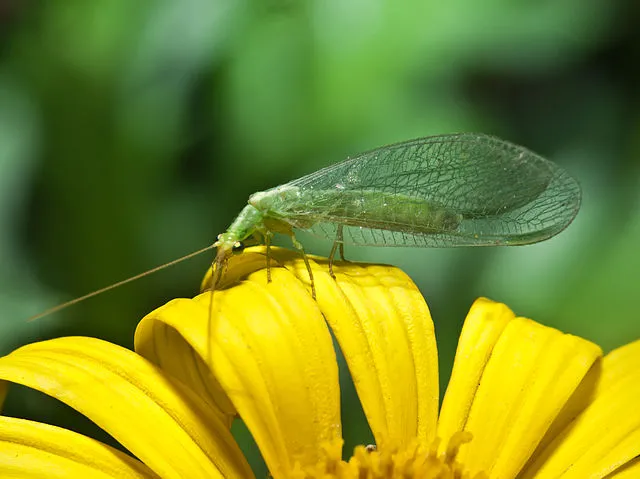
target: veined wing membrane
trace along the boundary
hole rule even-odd
[[[288,183],[284,188],[296,189],[297,199],[279,203],[273,213],[294,225],[331,240],[336,240],[338,227],[342,226],[344,243],[362,245],[408,246],[451,246],[513,244],[526,244],[544,240],[564,229],[578,213],[580,199],[579,184],[560,167],[528,150],[490,136],[475,134],[460,134],[425,138],[376,149]]]

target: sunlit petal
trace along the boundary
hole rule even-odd
[[[202,316],[202,305],[185,299],[176,299],[155,310],[141,321],[136,329],[135,340],[135,351],[159,367],[165,372],[179,379],[210,404],[215,414],[230,428],[233,419],[237,414],[235,408],[203,358],[196,351],[192,345],[201,345],[201,349],[206,349],[206,344],[209,333],[200,322],[188,318]],[[174,313],[178,304],[181,312],[180,317],[176,317]],[[178,326],[171,325],[174,318]]]
[[[460,451],[459,457],[470,473],[483,472],[492,477],[515,477],[533,453],[552,423],[600,354],[600,349],[590,342],[541,325],[525,318],[510,319],[509,311],[494,311],[495,305],[482,299],[473,309],[463,329],[471,328],[470,332],[463,331],[462,338],[468,338],[478,334],[478,323],[493,323],[477,355],[456,355],[456,363],[471,361],[471,366],[455,365],[462,370],[482,369],[478,384],[468,384],[475,392],[470,408],[467,399],[450,401],[461,411],[468,410],[460,422],[473,436],[473,440]],[[483,314],[475,308],[489,308],[489,313]],[[487,346],[492,344],[490,354],[486,354]]]
[[[472,404],[483,373],[495,345],[507,324],[516,316],[506,305],[484,298],[480,298],[474,302],[467,316],[460,336],[456,353],[456,358],[449,383],[445,395],[438,424],[438,437],[446,440],[456,432],[464,430],[470,409]],[[441,448],[446,447],[446,442],[442,441]]]
[[[640,457],[636,457],[636,458],[617,469],[611,474],[606,476],[606,479],[637,479],[640,475]]]
[[[68,430],[27,420],[0,416],[0,477],[39,478],[64,477],[73,478],[138,478],[154,478],[158,477],[149,468],[133,457],[95,440]]]
[[[145,342],[153,342],[154,323],[161,323],[179,333],[172,336],[174,343],[180,336],[201,360],[209,362],[212,371],[253,435],[273,477],[283,477],[291,473],[295,465],[308,466],[317,462],[321,453],[319,444],[333,441],[341,436],[338,368],[330,334],[319,308],[298,279],[272,259],[272,282],[267,282],[265,254],[247,251],[232,260],[225,279],[243,279],[232,288],[216,290],[213,300],[214,316],[210,314],[210,293],[205,293],[192,300],[176,300],[147,316],[138,328],[136,349],[146,355]],[[162,350],[171,357],[161,358],[164,364],[174,356],[169,346]],[[237,258],[243,268],[236,269],[234,263]],[[176,347],[175,351],[185,351],[183,345]],[[240,269],[245,277],[236,276]]]
[[[212,410],[189,389],[175,381],[170,380],[162,371],[135,353],[107,342],[91,338],[76,337],[57,339],[25,346],[0,359],[0,379],[24,385],[53,396],[82,413],[111,435],[161,477],[215,478],[252,477],[252,473],[226,426]]]
[[[527,472],[527,477],[544,478],[558,477],[567,478],[603,477],[619,468],[640,455],[640,410],[638,398],[640,398],[640,341],[636,341],[611,352],[603,359],[591,391],[583,391],[587,404],[584,410],[574,416],[538,456]],[[639,467],[636,460],[635,464],[626,466],[619,475],[623,477],[636,477],[630,471],[638,471]]]
[[[365,265],[348,262],[339,262],[333,265],[335,280],[329,275],[328,260],[313,257],[312,262],[318,303],[338,342],[347,362],[357,391],[378,446],[404,447],[417,438],[429,444],[435,436],[438,406],[438,370],[437,351],[432,319],[425,302],[415,284],[400,269],[382,265]],[[308,281],[308,273],[301,258],[279,250],[273,255],[303,281]]]

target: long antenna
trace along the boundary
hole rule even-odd
[[[50,308],[27,319],[28,322],[30,322],[61,310],[98,295],[139,279],[143,277],[161,270],[196,256],[217,247],[215,243],[206,247],[151,269],[113,284],[97,290],[80,297],[74,299]]]

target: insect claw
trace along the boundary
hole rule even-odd
[[[329,264],[329,270],[330,276],[334,279],[332,280],[337,280],[336,276],[333,270],[333,261],[330,261]]]

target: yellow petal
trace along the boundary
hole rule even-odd
[[[153,311],[140,322],[135,332],[135,348],[136,352],[158,366],[165,372],[186,384],[199,396],[210,404],[213,411],[229,429],[236,414],[236,410],[203,358],[194,349],[191,344],[199,344],[203,350],[210,332],[197,321],[189,320],[192,316],[197,317],[202,314],[201,304],[185,299],[176,299]],[[175,317],[177,321],[179,329],[170,325]],[[180,311],[180,317],[176,318],[175,313],[176,309]],[[210,353],[206,359],[210,360]]]
[[[606,476],[607,479],[637,479],[640,475],[640,457],[637,457],[631,461],[620,468],[616,470],[611,474]]]
[[[65,429],[26,420],[0,416],[0,477],[41,478],[63,477],[68,478],[153,478],[157,477],[149,468],[134,458],[100,442]]]
[[[428,308],[416,286],[401,270],[389,266],[339,262],[334,264],[335,280],[330,276],[327,259],[310,257],[317,295],[317,302],[340,345],[371,428],[378,445],[404,447],[417,438],[430,443],[435,436],[439,396],[437,351],[433,324]],[[278,250],[273,255],[304,282],[308,281],[308,273],[301,257]]]
[[[486,361],[463,429],[473,434],[473,440],[460,450],[459,459],[471,474],[483,472],[493,478],[514,478],[528,460],[559,413],[601,353],[597,346],[583,339],[562,333],[524,318],[516,318],[507,322]],[[460,357],[455,361],[467,361],[468,357]]]
[[[628,463],[640,455],[640,409],[638,399],[640,395],[640,340],[612,351],[604,358],[594,387],[589,391],[582,391],[587,400],[587,407],[572,420],[536,458],[536,460],[527,471],[527,476],[536,478],[559,477],[566,478],[603,477]],[[627,470],[639,471],[637,464]],[[624,472],[630,477],[637,477],[630,473]]]
[[[273,477],[284,477],[289,475],[297,463],[303,467],[315,464],[321,456],[320,443],[333,441],[341,436],[339,389],[337,364],[330,334],[318,307],[300,281],[272,260],[272,282],[267,283],[265,255],[247,250],[231,260],[224,280],[237,279],[236,261],[240,261],[242,273],[249,275],[233,287],[216,291],[213,306],[216,316],[210,318],[210,294],[205,293],[192,300],[175,300],[145,318],[138,328],[136,349],[144,353],[146,342],[153,342],[154,323],[163,323],[177,332],[172,338],[174,344],[180,336],[201,360],[210,362],[211,369],[254,437]],[[161,358],[163,364],[176,358],[171,352],[171,343],[162,351],[171,357]],[[177,355],[186,349],[176,344]]]
[[[470,409],[486,365],[497,342],[506,326],[515,316],[511,310],[504,304],[495,302],[485,298],[478,298],[472,306],[465,321],[459,340],[451,377],[445,394],[438,424],[438,436],[441,440],[441,453],[446,448],[448,440],[457,432],[464,430]]]
[[[110,434],[161,477],[252,477],[251,471],[226,427],[205,403],[186,387],[168,377],[159,369],[135,353],[107,342],[92,338],[76,337],[58,339],[27,345],[0,359],[0,379],[25,385],[55,397],[82,413]]]

